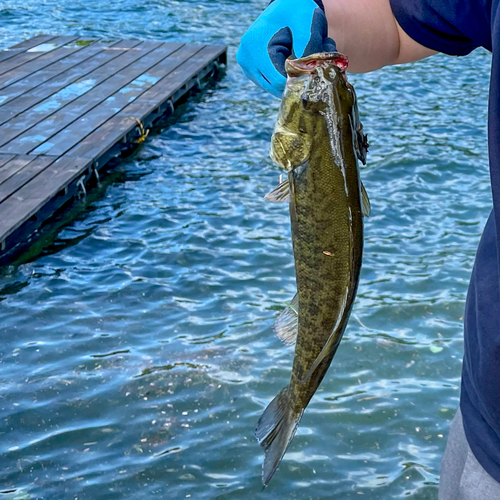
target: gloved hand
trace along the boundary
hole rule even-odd
[[[294,58],[307,56],[319,52],[336,52],[335,42],[328,35],[328,27],[322,0],[274,0],[260,16],[243,36],[237,55],[237,60],[246,76],[260,86],[280,99],[286,82],[285,61],[290,55]]]

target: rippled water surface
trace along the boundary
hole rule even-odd
[[[224,80],[188,102],[169,129],[151,137],[137,153],[120,164],[107,188],[89,202],[38,259],[0,271],[0,500],[222,499],[436,499],[439,468],[450,421],[457,407],[463,342],[462,323],[465,295],[478,240],[490,209],[485,126],[490,56],[481,50],[463,59],[437,56],[420,63],[352,77],[371,144],[369,161],[361,174],[372,201],[372,215],[366,225],[365,257],[358,297],[346,335],[326,379],[307,410],[298,433],[268,490],[261,492],[260,473],[262,453],[253,436],[255,424],[268,402],[288,381],[294,350],[283,347],[272,331],[273,318],[294,293],[294,273],[287,206],[266,204],[261,197],[277,182],[278,172],[268,157],[268,145],[279,102],[244,79],[234,60],[239,37],[268,1],[78,1],[0,0],[1,49],[39,33],[228,43],[230,64]]]

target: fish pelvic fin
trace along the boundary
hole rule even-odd
[[[299,308],[298,303],[298,294],[296,294],[287,308],[284,309],[277,318],[274,324],[274,330],[278,338],[286,345],[293,345],[296,341],[298,333],[298,312]]]
[[[289,387],[287,386],[276,396],[268,406],[260,418],[255,431],[255,435],[259,443],[265,452],[262,473],[262,481],[265,488],[276,471],[288,447],[296,432],[302,416],[302,412],[298,415],[293,414],[289,398]]]
[[[274,203],[283,203],[289,201],[290,193],[290,184],[287,178],[271,191],[265,195],[264,199],[269,202]]]

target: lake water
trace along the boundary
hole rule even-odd
[[[268,1],[116,1],[3,0],[0,4],[0,49],[42,33],[229,44],[229,63],[226,78],[185,105],[170,128],[150,138],[139,151],[119,165],[110,181],[58,235],[42,254],[27,263],[0,271],[0,500],[245,499],[436,499],[440,463],[451,418],[457,409],[463,344],[462,321],[466,291],[477,244],[491,206],[486,145],[486,115],[490,57],[482,50],[462,59],[438,56],[419,63],[352,77],[371,148],[362,176],[372,203],[372,215],[366,223],[365,255],[359,292],[346,335],[325,380],[307,410],[290,449],[267,490],[261,491],[261,451],[252,433],[264,406],[288,383],[294,349],[283,347],[271,329],[276,314],[294,294],[295,282],[287,206],[267,204],[262,197],[277,181],[279,172],[268,157],[269,141],[279,102],[244,79],[234,59],[240,37]]]

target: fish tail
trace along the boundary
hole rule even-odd
[[[302,413],[294,414],[291,407],[289,395],[289,385],[278,394],[268,406],[260,418],[255,431],[256,437],[260,445],[264,448],[265,456],[262,472],[262,482],[266,487],[279,465],[290,443],[294,436],[300,421]]]

